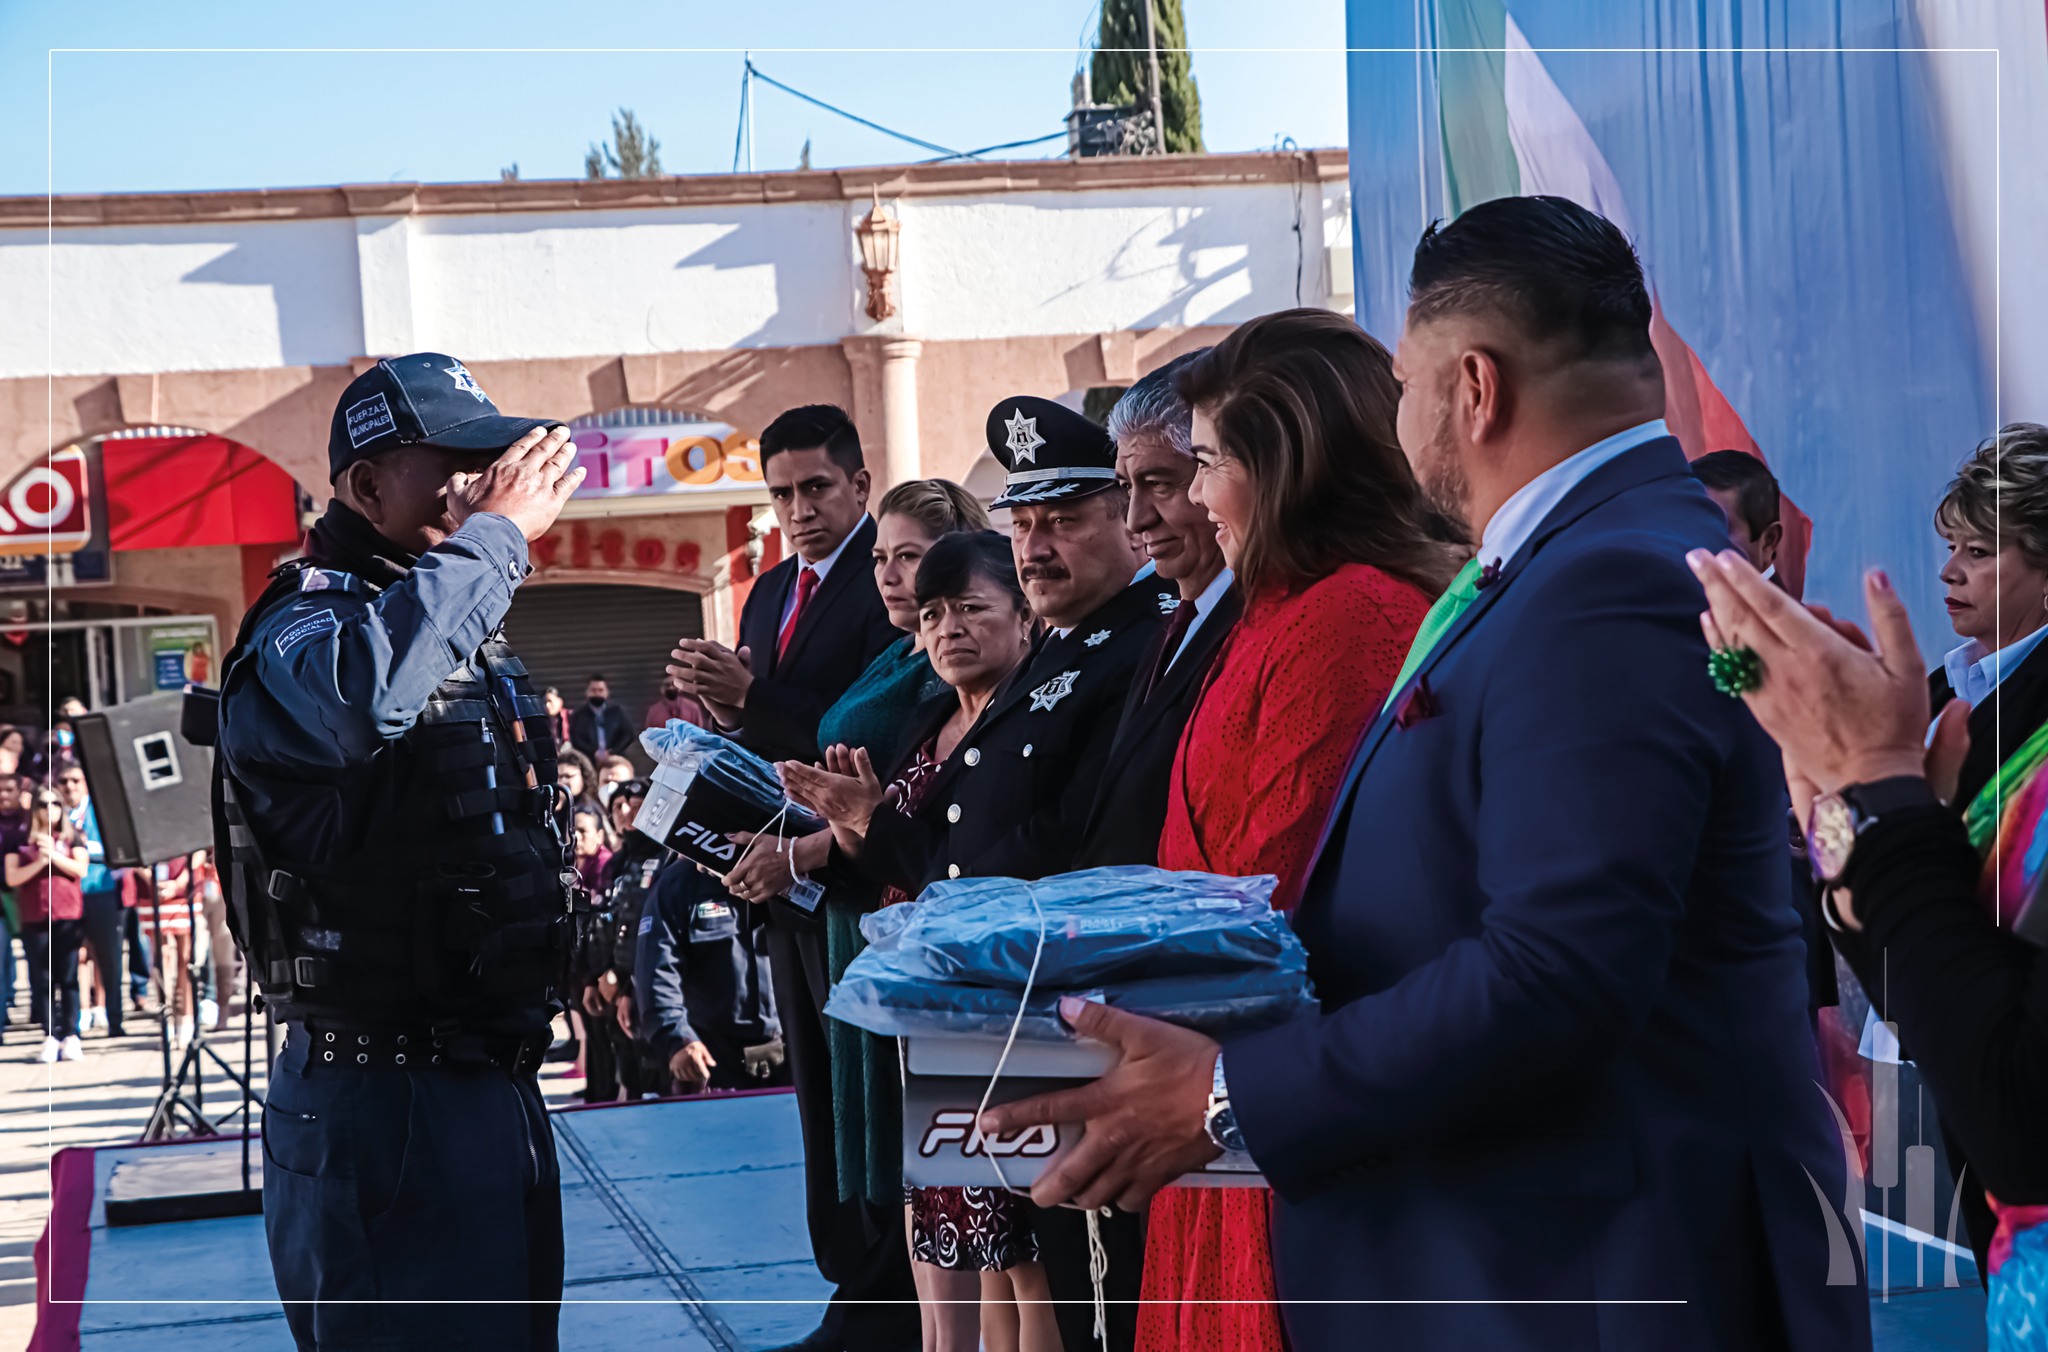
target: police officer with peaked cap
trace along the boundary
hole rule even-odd
[[[379,362],[348,385],[332,418],[329,449],[334,496],[298,559],[282,567],[246,617],[223,669],[214,793],[216,830],[236,937],[287,1038],[270,1077],[263,1124],[265,1226],[278,1289],[299,1348],[554,1349],[564,1264],[559,1181],[553,1138],[536,1078],[584,906],[567,863],[566,813],[543,709],[499,628],[528,564],[528,542],[547,530],[581,479],[567,429],[548,420],[502,416],[460,360],[422,352]]]
[[[1020,395],[997,404],[987,419],[988,445],[1008,471],[1004,490],[990,506],[1012,509],[1012,556],[1034,613],[1046,627],[1026,661],[996,694],[930,782],[914,815],[884,805],[871,815],[856,867],[914,895],[929,881],[966,876],[1044,877],[1073,869],[1128,695],[1178,601],[1177,589],[1140,564],[1124,520],[1126,493],[1115,480],[1115,446],[1105,429],[1051,400]],[[1067,1352],[1093,1348],[1089,1232],[1081,1212],[1028,1208]],[[1107,1253],[1111,1352],[1131,1346],[1144,1250],[1140,1217],[1119,1213],[1101,1219],[1096,1232]],[[954,709],[950,702],[908,740],[915,746],[934,733]],[[785,765],[784,772],[798,798],[813,774]]]
[[[861,863],[863,870],[915,893],[929,880],[967,875],[1037,878],[1071,870],[1129,688],[1178,598],[1174,588],[1143,567],[1123,521],[1124,491],[1114,480],[1115,445],[1102,427],[1049,399],[1017,395],[998,404],[987,419],[988,446],[1008,470],[1004,490],[990,506],[1011,508],[1013,560],[1034,614],[1045,627],[1026,661],[993,698],[929,787],[918,815],[878,811],[870,825]],[[943,707],[934,716],[941,724],[952,710]]]

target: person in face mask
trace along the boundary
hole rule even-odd
[[[650,729],[664,727],[670,720],[677,719],[702,727],[712,726],[707,713],[699,700],[683,690],[680,681],[673,675],[664,676],[660,697],[649,706],[643,726]]]
[[[624,711],[610,702],[608,683],[603,675],[593,675],[586,685],[586,702],[572,713],[570,719],[570,738],[572,745],[595,763],[608,754],[621,753],[633,744],[634,732]]]

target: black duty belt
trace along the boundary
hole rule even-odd
[[[388,1066],[411,1070],[492,1068],[516,1074],[536,1072],[553,1040],[546,1030],[523,1037],[485,1035],[427,1028],[408,1029],[372,1028],[321,1021],[289,1024],[288,1037],[310,1039],[309,1066]]]

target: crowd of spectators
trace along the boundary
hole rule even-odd
[[[244,979],[208,850],[146,869],[110,869],[86,774],[77,757],[73,720],[86,711],[82,701],[69,697],[58,704],[48,732],[17,726],[0,727],[0,941],[0,1030],[25,1025],[35,1032],[39,1061],[82,1059],[88,1034],[127,1038],[131,1015],[164,1020],[173,1047],[182,1048],[202,1025],[209,1031],[223,1028]]]

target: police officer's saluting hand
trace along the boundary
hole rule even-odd
[[[530,430],[480,473],[458,471],[447,483],[445,494],[448,516],[457,529],[475,513],[492,513],[508,518],[530,543],[546,533],[588,471],[572,464],[576,452],[567,426],[558,426]]]
[[[559,1178],[552,1135],[535,1075],[563,998],[571,946],[587,912],[568,851],[568,824],[545,713],[499,626],[528,571],[528,543],[548,529],[582,478],[568,430],[551,420],[501,416],[461,361],[423,352],[379,362],[348,385],[333,415],[329,449],[334,498],[306,541],[305,557],[283,566],[247,617],[223,667],[215,796],[217,840],[236,936],[287,1039],[270,1077],[263,1128],[265,1224],[277,1286],[299,1347],[554,1349],[563,1266]]]

